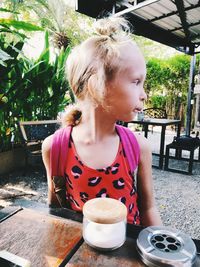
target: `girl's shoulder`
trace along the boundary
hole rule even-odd
[[[53,140],[53,135],[51,135],[46,138],[44,140],[42,144],[42,151],[43,153],[48,152],[52,149],[51,148]]]
[[[140,152],[142,153],[151,152],[151,147],[149,141],[140,133],[136,133],[134,132],[135,137],[138,143],[140,148]]]
[[[42,151],[50,151],[53,144],[54,146],[54,147],[58,145],[64,141],[68,141],[71,133],[71,127],[61,127],[61,128],[55,131],[55,133],[49,136],[45,139],[44,140],[42,144]]]

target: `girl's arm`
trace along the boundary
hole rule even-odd
[[[152,170],[152,156],[151,149],[149,143],[147,139],[140,135],[136,135],[136,137],[140,147],[140,157],[138,169],[137,185],[138,191],[138,202],[140,214],[141,222],[142,226],[158,225],[162,225],[162,222],[158,211],[155,204],[154,191],[153,187]]]
[[[50,135],[43,141],[42,148],[42,156],[44,165],[45,165],[47,177],[48,189],[48,201],[49,205],[60,207],[60,205],[55,194],[52,181],[52,177],[50,175],[50,153],[53,136],[54,135]]]

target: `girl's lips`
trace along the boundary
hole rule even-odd
[[[138,108],[133,110],[135,111],[133,112],[138,112],[136,113],[141,112],[142,112],[142,109]]]

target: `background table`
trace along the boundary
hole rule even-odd
[[[159,161],[159,165],[157,166],[152,165],[154,166],[152,167],[158,167],[156,168],[162,169],[163,167],[164,153],[165,137],[166,127],[170,125],[176,125],[178,126],[177,131],[177,136],[180,136],[181,122],[180,120],[162,119],[158,119],[148,118],[150,119],[139,120],[137,119],[130,122],[128,122],[128,126],[131,123],[135,124],[139,124],[144,126],[144,133],[146,138],[148,138],[148,126],[150,125],[157,126],[161,126],[161,133],[160,144]]]

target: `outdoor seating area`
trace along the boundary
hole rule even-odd
[[[193,166],[194,158],[194,154],[195,150],[198,150],[198,157],[197,161],[199,161],[200,163],[200,140],[194,137],[195,138],[190,137],[182,136],[182,140],[181,137],[178,138],[171,143],[166,146],[165,165],[165,170],[170,171],[182,173],[186,173],[192,175]],[[189,161],[188,167],[188,171],[186,172],[181,169],[174,169],[169,167],[170,149],[175,149],[175,158],[181,160]],[[189,151],[189,159],[184,157],[182,157],[182,153],[184,150]]]
[[[60,126],[59,122],[56,120],[48,120],[44,121],[20,121],[18,122],[22,143],[24,145],[25,151],[25,167],[26,171],[28,169],[29,161],[39,162],[41,166],[41,162],[42,159],[41,154],[41,146],[44,139],[55,132]]]
[[[149,118],[145,119],[139,120],[141,119],[135,119],[135,120],[128,123],[128,127],[130,127],[134,125],[135,124],[143,125],[144,135],[148,140],[149,130],[149,125],[154,126],[160,127],[161,129],[159,139],[160,140],[159,142],[157,139],[156,144],[159,144],[160,148],[158,153],[159,159],[159,164],[157,165],[152,165],[155,167],[162,169],[164,165],[165,144],[166,128],[173,125],[177,126],[176,136],[179,137],[180,135],[181,125],[181,121],[179,120],[173,120],[165,119],[159,118],[161,119],[155,118]]]
[[[13,1],[5,0],[0,3],[0,267],[14,266],[25,267],[151,267],[200,267],[200,19],[200,0],[97,0],[58,0]]]
[[[200,208],[198,198],[199,200],[200,174],[200,162],[198,159],[200,151],[196,150],[194,156],[193,171],[193,175],[172,172],[157,168],[153,168],[153,176],[155,187],[155,192],[157,204],[162,218],[165,225],[174,225],[174,226],[190,233],[195,238],[200,238],[199,233],[200,233],[199,224],[199,212]],[[36,205],[42,207],[47,205],[47,192],[48,194],[46,175],[44,175],[42,168],[38,166],[31,165],[30,164],[25,176],[22,169],[9,174],[1,175],[0,184],[0,193],[1,197],[0,202],[0,206],[17,205],[31,207]],[[148,137],[153,153],[153,165],[158,165],[159,159],[158,155],[159,153],[159,147],[158,140],[160,137],[160,127],[155,126],[154,132],[149,131]],[[187,171],[187,162],[173,158],[170,164],[173,168],[178,168]],[[165,138],[166,145],[172,143],[175,133],[170,127],[166,129]],[[183,151],[183,156],[188,157],[187,151]],[[187,214],[187,220],[185,220],[185,214]],[[175,156],[175,151],[174,154],[170,156]],[[141,134],[145,134],[142,131]]]
[[[153,168],[153,175],[155,190],[156,203],[161,215],[164,225],[168,226],[172,226],[190,234],[194,238],[200,239],[199,211],[200,209],[199,195],[200,179],[200,161],[195,161],[193,167],[193,175],[188,177],[188,174],[175,173],[168,171],[161,170],[157,168]],[[39,207],[42,211],[43,207],[47,207],[47,181],[42,169],[38,167],[30,166],[25,176],[22,169],[9,174],[1,175],[0,184],[0,204],[1,208],[5,206],[15,205],[30,208]],[[159,149],[155,144],[155,140],[157,140],[160,133],[155,130],[153,134],[149,133],[149,139],[152,146],[152,150],[156,153],[158,153]],[[173,160],[172,166],[184,170],[186,162]],[[168,132],[166,136],[167,142],[171,142],[173,135]],[[155,165],[158,164],[158,156],[153,155],[153,161]],[[195,153],[195,159],[199,156]]]

